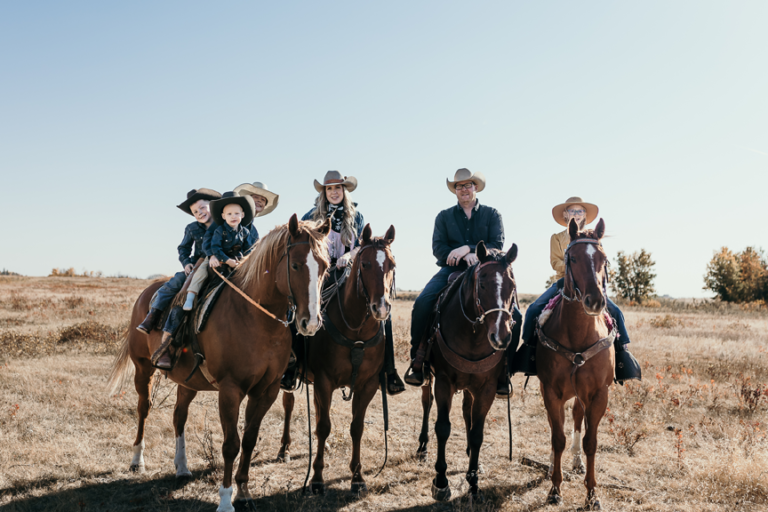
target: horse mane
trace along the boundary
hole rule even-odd
[[[242,261],[236,272],[236,278],[241,287],[247,287],[255,282],[262,276],[275,266],[283,254],[288,242],[289,232],[288,223],[277,226],[265,236],[257,241],[252,250]],[[299,221],[299,233],[307,233],[311,251],[327,265],[331,264],[325,237],[317,231],[318,223],[311,221]]]

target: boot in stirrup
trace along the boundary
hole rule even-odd
[[[173,361],[172,357],[170,353],[170,344],[172,341],[172,334],[168,332],[163,332],[163,338],[162,336],[161,346],[166,346],[166,347],[161,354],[154,364],[155,367],[162,370],[168,371],[172,370],[173,366]]]
[[[522,373],[527,376],[533,376],[537,375],[536,360],[536,348],[537,340],[535,336],[529,342],[524,342],[514,355],[512,359],[512,363],[510,373],[514,375],[516,373]]]
[[[621,385],[627,380],[641,380],[641,369],[639,364],[635,358],[627,349],[627,344],[622,344],[617,341],[614,342],[615,356],[615,381]]]
[[[162,315],[162,310],[155,308],[150,308],[149,312],[141,324],[136,327],[139,331],[149,334],[153,330],[160,319]]]

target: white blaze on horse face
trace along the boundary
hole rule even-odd
[[[308,303],[309,317],[308,328],[313,334],[319,325],[319,318],[318,314],[319,306],[319,264],[313,252],[310,252],[307,258],[307,266],[309,273],[309,299]]]
[[[500,272],[496,274],[495,279],[497,287],[496,292],[497,308],[503,308],[504,306],[501,295],[503,283],[503,277]],[[503,316],[501,312],[497,312],[496,329],[497,334],[501,324],[502,316]]]
[[[386,260],[386,255],[384,251],[382,250],[378,250],[377,253],[376,259],[383,273],[384,269],[383,265]]]
[[[176,451],[174,459],[174,463],[176,468],[176,477],[191,477],[192,475],[190,470],[188,469],[187,462],[185,439],[184,433],[176,438]]]

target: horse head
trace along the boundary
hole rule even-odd
[[[475,253],[479,261],[474,270],[473,299],[474,305],[482,322],[486,325],[487,334],[489,342],[495,350],[503,350],[508,347],[512,339],[512,310],[515,305],[516,291],[516,285],[511,265],[517,257],[518,247],[514,243],[506,253],[494,249],[488,250],[482,241],[477,244]]]
[[[360,249],[353,263],[352,271],[357,277],[357,294],[366,294],[371,316],[378,321],[385,321],[390,316],[392,295],[394,291],[395,267],[395,260],[390,248],[395,236],[395,227],[391,225],[383,237],[372,237],[372,229],[368,223],[362,233]]]
[[[276,281],[279,291],[289,298],[289,305],[295,309],[295,324],[299,333],[306,336],[313,336],[322,324],[320,303],[322,282],[329,263],[325,240],[331,228],[330,219],[319,225],[309,222],[299,222],[295,213],[288,223],[288,235],[284,254],[277,267]]]
[[[580,231],[574,219],[570,221],[568,229],[571,241],[565,252],[565,258],[566,274],[563,294],[566,299],[581,301],[587,315],[597,316],[607,305],[608,258],[600,242],[605,233],[605,224],[602,217],[594,229]]]

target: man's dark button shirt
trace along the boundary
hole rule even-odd
[[[451,251],[465,245],[470,247],[471,252],[474,252],[478,242],[484,241],[487,248],[503,250],[504,238],[504,230],[500,213],[494,208],[482,205],[477,201],[473,210],[472,216],[469,220],[460,205],[458,204],[439,213],[435,221],[432,247],[439,266],[447,266],[446,260]],[[459,271],[467,266],[463,264],[457,267]]]

